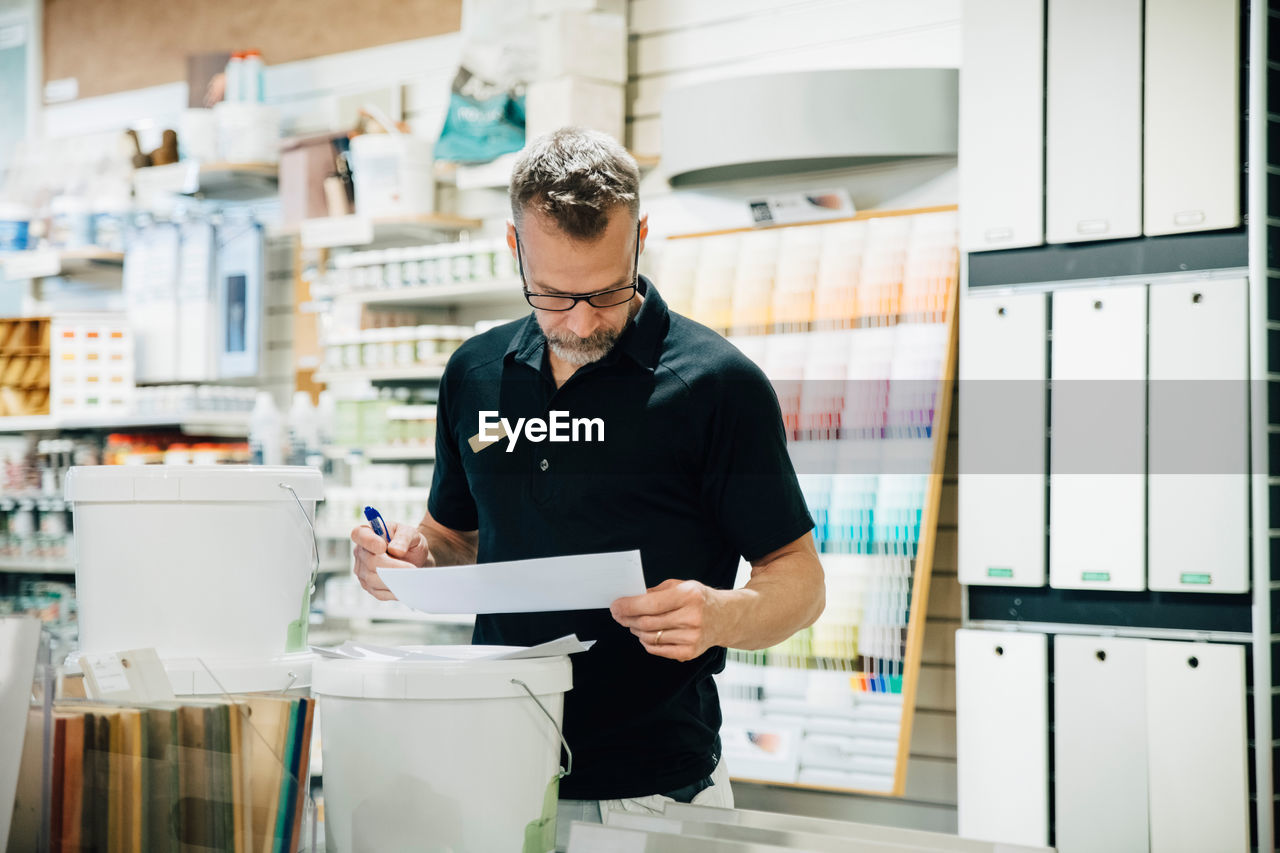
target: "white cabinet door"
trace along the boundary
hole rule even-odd
[[[1046,169],[1047,243],[1060,243],[1136,236],[1141,233],[1142,77],[1142,0],[1049,0],[1046,82]]]
[[[1150,849],[1153,853],[1230,853],[1249,850],[1249,804],[1247,775],[1244,647],[1237,645],[1151,641],[1147,645],[1147,699],[1149,783]]]
[[[1050,585],[1057,588],[1142,590],[1145,582],[1146,356],[1146,286],[1126,286],[1059,291],[1052,296],[1050,487]]]
[[[1043,587],[1045,579],[1046,460],[1045,456],[1047,352],[1046,294],[1040,293],[992,297],[966,293],[960,313],[960,376],[964,389],[959,398],[959,577],[960,583]]]
[[[1146,644],[1145,640],[1060,635],[1054,636],[1055,838],[1055,846],[1060,853],[1129,853],[1148,850],[1148,818],[1146,732],[1147,727],[1145,665]]]
[[[956,677],[958,820],[959,835],[969,838],[1039,847],[1048,843],[1048,765],[1047,638],[1041,634],[960,630],[956,634]]]
[[[1244,278],[1159,285],[1150,288],[1150,353],[1148,469],[1148,585],[1153,590],[1243,593],[1249,589],[1248,552],[1248,480],[1247,285]]]
[[[1235,0],[1145,0],[1144,145],[1144,233],[1151,235],[1237,227],[1240,223],[1240,185],[1239,116],[1240,56],[1239,3]]]
[[[965,60],[960,76],[959,181],[962,250],[975,251],[1039,245],[1044,242],[1043,202],[1044,164],[1043,152],[1044,4],[1025,0],[966,0],[963,5],[962,42]]]

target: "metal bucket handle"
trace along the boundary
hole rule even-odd
[[[313,559],[308,596],[314,594],[318,580],[319,560],[316,530],[312,521],[293,487],[287,483],[281,482],[278,487],[288,490],[291,494],[311,532],[311,541],[313,548]]]
[[[537,705],[554,727],[567,756],[567,768],[559,769],[557,778],[561,779],[571,774],[573,762],[573,754],[564,736],[560,725],[556,721],[553,716],[528,686],[525,682],[519,679],[511,678],[510,683],[522,687],[529,696]]]

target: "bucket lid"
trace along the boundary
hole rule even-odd
[[[176,696],[217,696],[223,694],[268,693],[307,688],[311,685],[313,664],[318,658],[313,652],[300,652],[269,659],[216,659],[178,658],[161,660]],[[65,674],[81,673],[79,654],[67,659],[63,667]]]
[[[514,660],[468,660],[466,656],[490,654],[517,647],[485,646],[406,646],[413,651],[453,655],[456,659],[442,660],[367,661],[319,657],[314,664],[312,690],[317,695],[371,699],[407,699],[411,700],[512,698],[528,695],[512,679],[523,681],[536,696],[567,692],[572,687],[572,664],[567,656]]]
[[[234,502],[293,501],[290,490],[280,487],[282,483],[292,487],[300,500],[316,501],[323,499],[323,484],[321,472],[314,468],[298,466],[186,465],[149,465],[145,466],[76,466],[69,469],[65,477],[64,497],[71,502],[166,502],[179,501],[202,502]]]

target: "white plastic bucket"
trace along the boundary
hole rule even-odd
[[[526,826],[542,817],[545,791],[560,767],[563,696],[572,686],[570,659],[562,657],[509,661],[456,660],[377,662],[323,659],[315,661],[312,691],[318,697],[322,728],[326,849],[332,853],[403,850],[472,853],[523,850]],[[494,653],[499,647],[434,647],[455,654]],[[513,678],[527,684],[536,701]],[[417,647],[431,654],[433,647]]]
[[[434,208],[434,177],[431,144],[426,140],[404,134],[363,134],[351,139],[350,150],[351,166],[354,184],[356,214],[367,217],[392,217],[431,213]]]
[[[82,653],[106,653],[153,647],[162,659],[269,660],[306,649],[306,628],[316,551],[312,530],[316,501],[322,497],[322,477],[316,469],[296,467],[202,466],[100,466],[71,468],[66,477],[65,495],[73,504],[80,645]]]

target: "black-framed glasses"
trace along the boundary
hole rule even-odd
[[[582,295],[543,294],[531,291],[523,273],[522,252],[518,231],[515,231],[518,266],[524,295],[528,303],[537,310],[552,311],[571,311],[581,300],[596,308],[612,307],[626,303],[632,299],[638,288],[638,260],[641,224],[637,223],[632,279],[630,284],[623,287]]]

